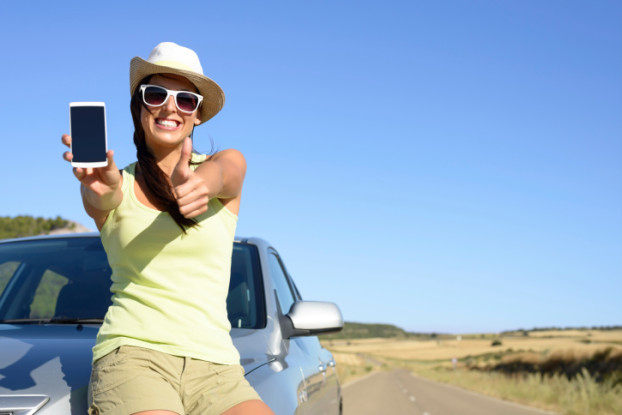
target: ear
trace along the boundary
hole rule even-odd
[[[200,108],[196,110],[196,113],[194,122],[195,126],[198,126],[201,122],[201,112]]]

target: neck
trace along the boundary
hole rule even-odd
[[[157,164],[164,173],[169,177],[171,176],[173,171],[175,167],[179,161],[181,154],[181,145],[176,147],[168,148],[150,149],[155,158]]]

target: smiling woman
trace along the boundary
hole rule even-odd
[[[178,111],[177,99],[179,95],[173,95],[174,99],[165,99],[157,107],[153,91],[148,94],[149,90],[158,89],[166,91],[167,98],[169,97],[169,90],[187,91],[197,89],[185,77],[169,74],[159,74],[152,76],[148,76],[143,79],[141,87],[133,94],[131,104],[131,111],[135,126],[134,140],[137,150],[137,156],[139,161],[136,178],[141,185],[136,190],[136,195],[144,205],[155,209],[167,211],[178,225],[185,231],[185,227],[196,226],[196,221],[192,218],[188,218],[181,213],[174,194],[169,184],[169,180],[175,167],[179,161],[179,156],[176,151],[179,147],[180,138],[191,137],[194,127],[201,122],[197,114],[198,110],[198,103],[192,112]],[[154,84],[147,89],[147,83]]]
[[[99,168],[75,168],[74,173],[80,182],[84,207],[97,226],[112,269],[113,297],[93,350],[90,414],[201,414],[272,413],[245,379],[238,352],[232,342],[226,306],[227,290],[230,280],[232,249],[246,168],[245,159],[238,150],[227,150],[208,156],[192,153],[192,137],[194,128],[216,115],[224,105],[224,93],[214,81],[204,75],[198,56],[193,50],[165,41],[155,47],[147,59],[133,58],[130,65],[131,112],[135,128],[134,137],[138,161],[119,171],[114,163],[112,150],[107,153],[108,166]],[[176,384],[182,373],[189,384]],[[72,137],[64,135],[63,142],[70,146]],[[65,152],[65,160],[72,161],[72,152]],[[202,363],[187,365],[188,359]],[[189,395],[182,394],[185,389],[194,391]]]

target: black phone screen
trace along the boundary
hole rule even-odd
[[[81,163],[98,162],[102,162],[106,160],[106,139],[105,108],[102,106],[71,106],[70,111],[72,145],[73,161]]]

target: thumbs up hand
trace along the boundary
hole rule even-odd
[[[188,136],[183,143],[180,158],[171,175],[171,182],[180,212],[185,218],[193,218],[207,211],[207,206],[209,199],[209,194],[207,185],[201,176],[197,174],[190,168],[189,163],[191,159],[192,151],[192,141]]]

